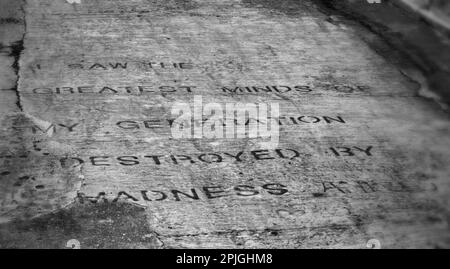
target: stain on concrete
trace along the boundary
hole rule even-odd
[[[158,248],[162,247],[162,243],[154,233],[148,228],[145,210],[139,207],[125,203],[99,203],[95,204],[89,203],[75,203],[68,207],[43,216],[28,220],[16,220],[6,224],[0,225],[0,248],[44,248],[65,249],[68,241],[74,239],[80,242],[80,249],[92,249],[143,248],[147,249]]]

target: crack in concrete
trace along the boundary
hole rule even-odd
[[[166,247],[166,246],[165,242],[160,238],[164,236],[162,236],[158,233],[154,231],[152,232],[152,236],[154,236],[161,245],[159,248],[161,249],[165,249]]]
[[[420,97],[431,100],[438,104],[442,110],[448,112],[449,110],[449,105],[443,101],[441,97],[430,89],[429,84],[424,74],[418,70],[406,70],[399,68],[398,67],[399,72],[408,80],[412,83],[416,84],[418,88],[417,93],[418,97]]]
[[[24,50],[24,42],[27,30],[26,17],[25,4],[26,6],[26,0],[22,0],[20,5],[20,9],[22,13],[23,30],[23,34],[21,40],[15,42],[10,46],[11,50],[9,55],[14,58],[14,62],[12,65],[12,67],[16,76],[15,86],[11,89],[15,92],[17,99],[16,104],[20,111],[24,113],[24,107],[23,107],[21,95],[19,91],[20,75],[20,62],[23,50]]]

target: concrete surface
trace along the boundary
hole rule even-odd
[[[433,23],[429,19],[437,19],[441,17],[436,12],[437,7],[441,6],[444,11],[446,6],[440,1],[430,1],[429,5],[419,4],[420,1],[408,1],[398,0],[384,1],[380,4],[367,4],[367,0],[325,0],[325,4],[330,10],[324,11],[335,21],[342,16],[359,22],[381,38],[384,42],[383,44],[363,34],[362,38],[378,53],[401,69],[404,74],[419,82],[422,88],[421,93],[442,103],[447,107],[450,102],[450,25]],[[420,74],[408,67],[413,64],[416,70],[420,70]],[[392,56],[393,53],[402,56],[398,57]],[[447,19],[447,15],[441,15]],[[387,44],[389,48],[385,49]]]
[[[424,85],[409,74],[422,72],[381,37],[357,21],[333,13],[322,1],[269,0],[75,0],[2,0],[1,22],[0,175],[0,248],[65,248],[68,240],[77,239],[83,248],[364,248],[370,239],[377,239],[383,248],[448,248],[450,244],[449,221],[450,129],[448,112],[433,100],[420,94]],[[170,130],[171,106],[178,101],[192,103],[194,95],[201,95],[205,103],[276,102],[280,104],[282,117],[280,143],[276,149],[260,148],[260,139],[172,139]],[[261,87],[272,86],[271,91],[249,91],[245,87]]]

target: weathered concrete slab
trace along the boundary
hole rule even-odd
[[[449,34],[450,32],[450,5],[448,1],[442,0],[399,0],[398,4],[403,6],[408,9],[417,14],[427,21],[435,26],[436,28],[444,33]]]
[[[413,81],[371,47],[363,36],[383,44],[378,37],[350,21],[331,22],[314,1],[180,0],[90,1],[43,0],[26,2],[23,6],[26,28],[23,51],[20,58],[17,91],[2,103],[0,217],[0,247],[65,247],[67,240],[78,239],[83,247],[206,247],[257,248],[347,247],[364,248],[369,239],[378,239],[384,247],[449,247],[449,221],[450,129],[448,114],[432,101],[418,95],[421,85]],[[280,103],[280,144],[275,148],[261,148],[261,139],[173,139],[170,128],[175,116],[170,113],[174,103],[182,101],[192,104],[195,96],[202,96],[203,103]],[[24,237],[37,239],[24,242]]]

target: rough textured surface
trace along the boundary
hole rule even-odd
[[[69,241],[75,238],[82,243],[83,248],[156,248],[162,247],[162,243],[146,224],[145,210],[128,204],[115,203],[113,204],[82,204],[37,218],[28,221],[16,220],[9,226],[0,227],[0,232],[2,235],[2,247],[7,248],[66,248]]]
[[[417,14],[425,20],[430,23],[434,25],[440,31],[446,34],[450,34],[450,2],[445,0],[398,0],[399,6],[403,6],[408,9]]]
[[[326,5],[336,11],[342,12],[347,18],[356,20],[381,37],[391,47],[387,50],[379,47],[378,40],[372,40],[371,38],[363,37],[375,51],[390,61],[397,64],[398,60],[391,57],[393,48],[401,52],[403,60],[408,59],[421,71],[421,75],[407,67],[404,63],[400,64],[402,72],[420,83],[422,88],[420,94],[440,101],[446,108],[450,102],[450,47],[450,26],[425,23],[424,8],[428,8],[427,18],[439,18],[435,11],[438,6],[446,6],[438,1],[430,1],[430,7],[419,5],[418,1],[403,0],[385,1],[381,4],[367,4],[366,0],[347,0],[343,1],[333,0],[325,0]]]
[[[178,248],[182,247],[279,248],[325,247],[330,248],[365,248],[367,240],[375,238],[386,248],[449,247],[450,121],[448,114],[435,102],[419,95],[422,85],[404,74],[416,70],[378,36],[355,21],[330,15],[318,1],[214,0],[166,0],[76,1],[54,0],[28,1],[18,4],[3,0],[14,12],[5,27],[19,27],[24,37],[2,37],[2,74],[0,148],[0,247],[64,247],[69,239],[79,239],[82,248]],[[277,149],[261,149],[259,139],[205,139],[175,140],[170,137],[171,106],[176,101],[192,102],[194,95],[203,95],[203,102],[279,102],[282,116],[280,144]],[[278,90],[251,92],[244,87],[276,86]]]

